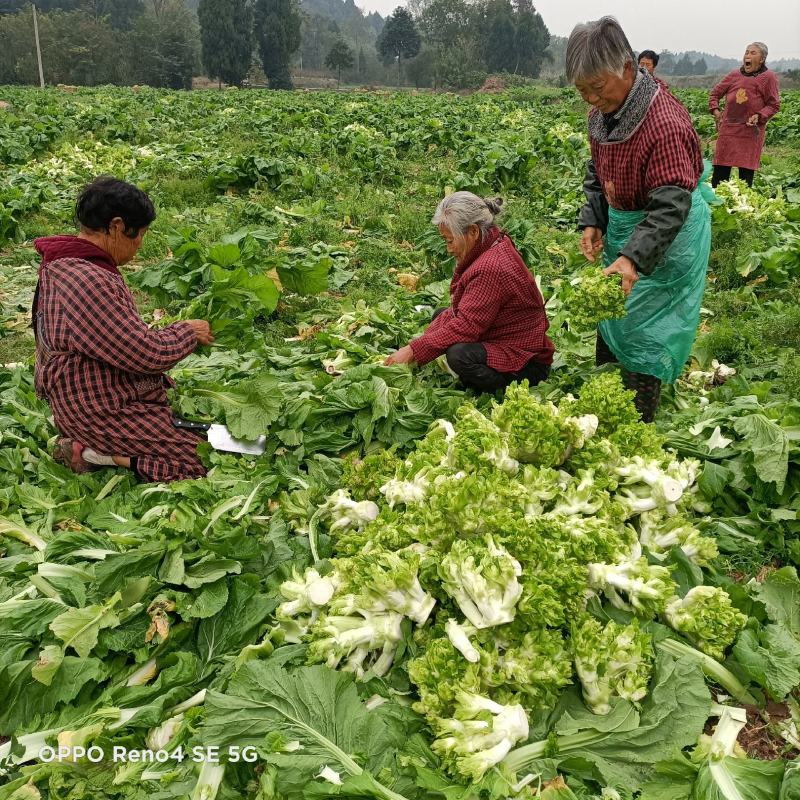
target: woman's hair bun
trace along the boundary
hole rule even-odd
[[[495,197],[493,198],[483,198],[486,206],[492,215],[495,216],[501,213],[503,203],[503,199],[500,197]]]

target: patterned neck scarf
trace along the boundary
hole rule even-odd
[[[598,111],[594,111],[589,117],[589,131],[591,138],[601,143],[623,141],[630,137],[642,122],[659,87],[655,79],[641,68],[637,73],[634,83],[625,101],[618,111],[607,117]]]
[[[739,68],[741,74],[747,77],[754,77],[766,72],[768,68],[766,64],[762,64],[760,68],[753,72],[747,72],[743,66]]]

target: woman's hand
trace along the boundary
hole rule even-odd
[[[583,254],[590,262],[594,263],[596,259],[596,255],[603,250],[604,244],[602,231],[598,227],[587,226],[583,231],[580,242],[580,247]]]
[[[195,334],[199,345],[209,345],[213,343],[214,337],[208,322],[204,320],[188,320],[187,322],[192,328]]]
[[[759,121],[759,116],[758,114],[754,114],[748,119],[746,124],[749,126],[754,126],[758,125]]]
[[[413,363],[415,359],[413,351],[410,345],[406,345],[394,353],[388,356],[384,361],[384,365],[407,364]]]
[[[716,128],[719,129],[721,123],[722,115],[721,111],[718,109],[716,109],[712,112],[715,120]]]
[[[634,285],[639,279],[639,275],[633,262],[628,258],[624,256],[620,256],[608,267],[604,269],[604,274],[607,276],[614,274],[618,274],[622,275],[622,289],[626,295],[630,293]]]

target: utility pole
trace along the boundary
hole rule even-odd
[[[32,3],[33,16],[34,30],[38,64],[40,83],[40,88],[45,88],[41,50],[39,36],[37,14],[35,3]]]

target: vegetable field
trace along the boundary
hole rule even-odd
[[[6,87],[0,93],[0,254],[0,800],[377,798],[423,800],[796,800],[800,799],[800,95],[785,92],[781,113],[769,123],[764,163],[752,190],[737,181],[719,187],[712,214],[714,238],[700,332],[682,379],[665,391],[655,427],[642,424],[614,369],[594,369],[594,322],[621,309],[580,256],[575,225],[586,159],[585,110],[571,90],[520,89],[492,96],[81,89],[71,94]],[[114,174],[149,191],[160,212],[135,263],[124,272],[149,323],[208,318],[217,339],[172,370],[174,408],[184,418],[225,423],[240,438],[268,437],[265,456],[249,458],[200,449],[211,471],[203,480],[143,485],[122,469],[75,475],[50,458],[56,435],[47,405],[35,398],[29,309],[38,266],[32,238],[71,231],[75,193],[96,174]],[[446,296],[453,265],[430,218],[439,199],[454,188],[505,197],[503,224],[542,286],[558,353],[548,383],[512,386],[503,397],[476,397],[459,389],[443,367],[383,366],[383,358],[422,330]],[[715,131],[702,92],[681,92],[710,155]]]

